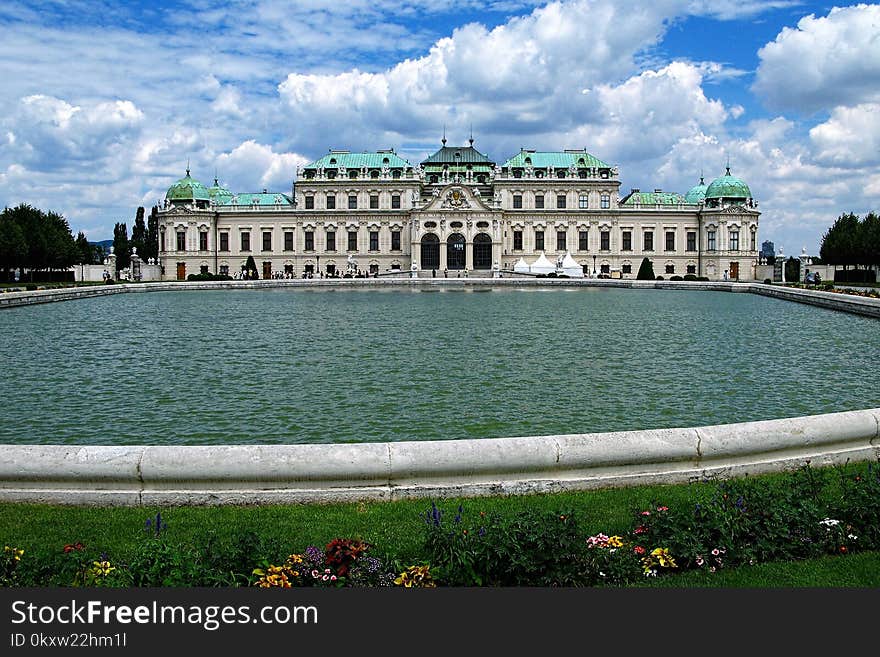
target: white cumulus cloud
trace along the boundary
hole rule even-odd
[[[758,51],[760,60],[754,88],[772,108],[809,113],[838,106],[880,100],[880,5],[860,5],[832,9],[826,17],[806,16],[799,21],[796,28],[784,28],[776,38]]]
[[[812,128],[809,134],[815,150],[815,156],[818,162],[846,168],[880,164],[880,103],[866,103],[851,107],[836,107],[827,121]]]

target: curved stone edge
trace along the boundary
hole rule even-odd
[[[78,505],[137,506],[321,503],[559,492],[605,487],[676,483],[783,470],[807,463],[822,465],[880,458],[880,408],[821,415],[692,428],[492,439],[323,445],[143,446],[122,447],[50,445],[4,445],[0,451],[0,501]]]
[[[5,293],[0,294],[0,309],[133,292],[137,293],[161,291],[227,289],[256,289],[297,288],[302,289],[395,287],[412,288],[437,287],[458,288],[481,287],[604,287],[642,289],[723,291],[737,293],[752,293],[880,319],[880,299],[876,299],[808,289],[788,288],[777,285],[723,281],[696,282],[686,281],[654,281],[595,279],[474,278],[460,279],[386,278],[388,279],[289,280],[227,281],[203,282],[169,281],[134,284],[124,283],[114,285]]]

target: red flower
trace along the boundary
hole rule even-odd
[[[661,507],[657,507],[657,511],[668,511],[668,507],[666,506],[659,506]]]
[[[73,544],[69,544],[65,545],[63,549],[64,553],[69,553],[75,551],[83,550],[85,546],[80,542]]]
[[[842,554],[843,554],[847,553],[847,549],[846,546],[841,545],[839,549]]]
[[[651,515],[650,511],[646,510],[644,511],[642,511],[640,515],[645,516],[649,516]]]
[[[646,551],[644,547],[640,546],[635,546],[634,549],[634,553],[638,555],[644,555]]]
[[[647,528],[643,526],[639,526],[634,530],[634,534],[640,534],[645,533],[647,532]]]

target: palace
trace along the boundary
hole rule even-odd
[[[500,164],[476,149],[472,137],[467,146],[448,146],[444,137],[441,148],[415,167],[391,149],[357,153],[337,149],[299,169],[290,194],[266,191],[234,194],[217,182],[207,188],[189,174],[169,187],[160,215],[160,260],[164,279],[185,279],[190,273],[237,274],[252,255],[261,278],[331,275],[356,269],[374,276],[406,271],[416,276],[504,275],[509,272],[543,273],[564,266],[566,275],[635,278],[643,258],[651,259],[655,275],[666,277],[687,275],[752,280],[758,260],[757,235],[759,212],[747,184],[728,171],[706,185],[703,179],[685,194],[635,189],[621,197],[618,169],[583,150],[545,151],[523,150]]]

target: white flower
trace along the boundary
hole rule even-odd
[[[826,518],[818,523],[825,526],[828,528],[834,527],[840,524],[840,521],[835,519]]]
[[[852,534],[848,534],[847,537],[848,539],[853,540],[857,540],[858,538],[856,535]]]

